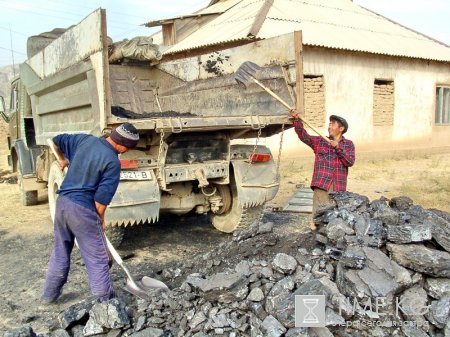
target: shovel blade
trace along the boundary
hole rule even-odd
[[[167,285],[161,281],[145,276],[139,281],[140,286],[144,289],[149,289],[147,290],[154,289],[163,289],[167,290],[169,289]]]
[[[234,77],[235,81],[245,89],[249,84],[251,81],[251,77],[247,74],[243,72],[240,73],[238,72],[237,71]]]
[[[256,63],[249,61],[247,61],[242,64],[241,65],[238,70],[238,71],[242,70],[241,71],[245,72],[251,76],[255,76],[258,72],[260,72],[262,68],[258,65]]]
[[[262,68],[255,63],[248,61],[245,62],[240,65],[235,74],[234,78],[237,82],[245,87],[247,87],[253,80],[253,78],[261,69]]]
[[[169,289],[167,285],[161,281],[145,276],[139,281],[135,282],[131,280],[127,280],[127,282],[123,289],[132,294],[142,299],[146,300],[150,300],[151,297],[149,291],[153,290],[158,289],[168,290]]]
[[[150,300],[150,294],[144,289],[139,286],[135,283],[133,282],[129,282],[127,279],[127,282],[123,289],[132,294],[144,300]]]

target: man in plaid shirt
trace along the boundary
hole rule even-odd
[[[353,142],[345,138],[343,135],[348,129],[348,123],[344,118],[331,114],[328,128],[329,136],[329,142],[325,141],[322,137],[309,135],[304,128],[302,123],[298,116],[297,109],[291,108],[290,113],[294,119],[293,124],[296,132],[300,140],[312,148],[315,154],[315,161],[311,187],[314,192],[312,217],[314,218],[318,205],[331,203],[328,193],[334,191],[346,191],[348,171],[348,167],[351,167],[355,161],[355,150]],[[311,229],[317,229],[312,221]]]

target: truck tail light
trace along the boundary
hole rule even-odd
[[[138,160],[120,160],[121,168],[122,169],[131,169],[138,168]]]
[[[255,162],[267,162],[270,160],[271,156],[270,154],[260,153],[255,153],[250,155],[249,159],[252,163]]]

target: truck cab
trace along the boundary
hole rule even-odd
[[[8,163],[13,172],[17,172],[19,190],[21,195],[21,200],[23,205],[28,206],[36,205],[38,201],[38,190],[42,189],[46,187],[46,181],[37,177],[36,171],[38,159],[45,147],[36,145],[34,125],[30,98],[21,82],[20,77],[16,77],[11,84],[10,105],[9,110],[6,109],[4,97],[0,97],[1,103],[0,113],[2,117],[9,125],[9,134],[7,138],[9,151],[8,159]]]

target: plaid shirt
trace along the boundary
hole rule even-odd
[[[342,137],[336,150],[319,136],[310,136],[303,127],[303,123],[299,120],[294,120],[293,124],[296,132],[300,140],[313,149],[315,156],[314,172],[311,184],[311,188],[317,187],[328,191],[333,183],[333,191],[346,191],[348,168],[354,164],[355,158],[355,150],[353,142]]]

